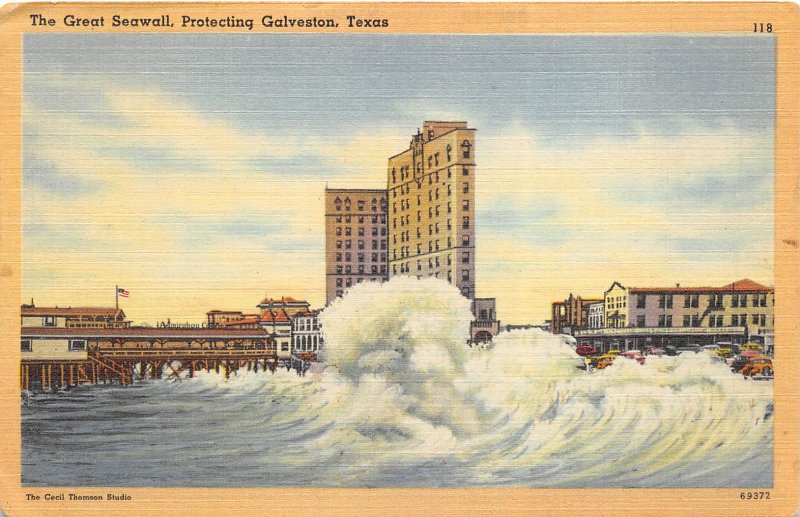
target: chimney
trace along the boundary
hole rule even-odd
[[[680,283],[676,283],[676,288],[680,288]]]

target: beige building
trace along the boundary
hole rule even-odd
[[[382,281],[388,279],[387,191],[379,189],[326,189],[325,195],[326,272],[326,304],[340,296],[350,287],[364,281]]]
[[[388,159],[388,185],[389,274],[442,278],[457,286],[466,297],[474,300],[475,292],[475,191],[475,129],[468,128],[466,122],[425,121],[422,130],[413,135],[408,149]]]
[[[37,307],[33,303],[21,306],[21,327],[28,327],[88,328],[126,328],[130,326],[130,322],[125,319],[125,314],[121,309],[109,308],[85,307]]]

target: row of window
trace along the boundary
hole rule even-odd
[[[766,314],[754,314],[749,317],[745,314],[741,315],[732,315],[730,319],[730,325],[735,327],[748,325],[748,319],[752,325],[766,326]],[[699,315],[683,315],[683,327],[700,327],[700,319]],[[709,327],[724,327],[725,323],[723,315],[709,315]],[[658,315],[658,327],[673,327],[673,319],[672,315]],[[636,327],[645,327],[646,324],[644,315],[637,315]]]
[[[470,216],[462,216],[462,229],[470,229]],[[408,215],[400,217],[400,227],[410,226],[410,220]],[[393,229],[397,229],[397,219],[393,217],[392,225]],[[450,218],[447,221],[447,226],[448,230],[452,229]],[[429,234],[433,234],[433,225],[429,229]],[[341,235],[339,234],[337,228],[337,235]],[[350,236],[350,233],[345,234]],[[420,221],[419,217],[417,221]]]
[[[371,250],[378,250],[379,248],[385,250],[387,245],[385,240],[371,240]],[[336,242],[336,249],[342,249],[344,246],[344,249],[348,250],[352,248],[352,241],[348,239],[344,241],[338,240]],[[365,240],[357,240],[357,249],[362,250],[366,249]]]
[[[352,255],[350,252],[340,253],[342,252],[337,252],[335,257],[337,262],[342,262],[343,260],[346,262],[352,262]],[[377,253],[371,253],[371,262],[386,262],[386,253],[379,254]],[[366,253],[356,253],[357,262],[362,263],[366,261]]]
[[[347,288],[351,287],[355,284],[359,284],[365,281],[373,281],[373,282],[382,280],[384,278],[378,277],[372,277],[368,278],[360,277],[356,278],[354,283],[353,278],[348,277],[343,279],[338,277],[336,280],[336,287],[340,289],[336,289],[336,296],[338,297],[342,296],[344,292],[342,288]]]
[[[86,351],[86,340],[68,340],[68,351]],[[21,339],[21,352],[32,352],[32,339]]]
[[[767,307],[767,294],[754,294],[749,298],[747,294],[733,294],[732,297],[732,308],[748,307],[748,298],[754,307]],[[658,307],[664,309],[672,309],[674,295],[670,294],[663,294],[658,296]],[[683,308],[698,308],[700,295],[695,294],[691,295],[683,295]],[[710,307],[715,308],[724,308],[724,294],[710,294],[708,297]],[[647,294],[637,294],[637,302],[636,307],[639,309],[644,309],[646,304]]]
[[[368,220],[368,216],[357,216],[356,219],[359,224],[365,224],[369,220],[373,224],[379,224],[377,223],[385,224],[386,220],[386,215],[373,215]],[[353,217],[349,215],[342,216],[338,214],[335,218],[336,223],[340,225],[343,221],[346,223],[352,223]]]
[[[335,266],[337,275],[347,274],[345,275],[353,274],[353,270],[358,274],[367,274],[366,264],[358,264],[356,270],[349,264]],[[379,265],[373,264],[370,267],[369,274],[378,274],[385,275],[387,271],[387,266],[384,264]]]
[[[439,167],[439,152],[436,152],[428,156],[428,168]],[[467,159],[470,158],[471,150],[471,145],[468,140],[464,140],[461,145],[463,158]],[[400,179],[403,181],[410,176],[410,167],[407,165],[400,168]],[[445,150],[446,154],[446,159],[448,163],[452,161],[452,147],[448,144]],[[394,167],[391,172],[392,182],[396,184],[397,178],[397,171]],[[416,167],[418,173],[422,174],[421,164],[417,162]],[[465,176],[468,172],[466,167],[463,168]],[[416,149],[413,150],[415,161],[416,159]]]
[[[351,210],[351,201],[349,197],[345,197],[344,201],[337,196],[334,201],[335,210],[340,211],[344,208],[346,212]],[[380,210],[385,212],[386,204],[386,198],[381,197],[379,203],[377,198],[372,198],[370,205],[372,212],[377,212],[380,203]],[[362,200],[357,200],[357,211],[366,211],[366,201]]]

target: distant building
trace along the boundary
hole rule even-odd
[[[125,319],[125,314],[121,309],[109,308],[81,307],[69,307],[65,308],[53,307],[37,307],[32,303],[28,305],[21,305],[21,327],[28,327],[90,328],[126,328],[130,326],[130,322]]]
[[[291,341],[292,323],[290,318],[282,307],[275,309],[267,309],[262,315],[259,322],[261,328],[268,332],[272,340],[275,341],[278,358],[289,358],[291,355]]]
[[[282,297],[279,299],[265,298],[256,306],[260,309],[262,317],[266,312],[278,309],[281,309],[290,317],[296,314],[310,311],[310,305],[307,301],[295,299],[291,297]]]
[[[456,285],[464,296],[470,299],[475,298],[475,129],[468,128],[466,122],[425,121],[422,130],[413,135],[408,148],[388,160],[387,174],[388,178],[390,254],[389,263],[391,276],[402,275],[440,278]]]
[[[364,281],[385,281],[388,277],[387,191],[378,189],[325,189],[326,283],[326,305],[341,295],[350,287]]]
[[[612,328],[621,328],[627,326],[629,321],[627,310],[628,308],[628,290],[618,282],[615,281],[604,294],[604,312],[605,326]]]
[[[600,302],[592,303],[588,308],[588,320],[587,322],[588,328],[603,328],[605,319],[604,316],[605,309],[605,305],[602,301]]]
[[[500,321],[496,319],[496,300],[493,298],[475,298],[473,302],[473,313],[475,316],[475,320],[471,322],[470,328],[471,340],[472,343],[482,343],[491,341],[500,331]]]
[[[553,334],[570,333],[576,329],[588,326],[588,318],[589,306],[602,301],[600,298],[584,298],[580,296],[574,296],[571,292],[565,301],[552,302],[551,307],[551,317],[550,330]]]
[[[721,342],[740,344],[749,341],[756,341],[771,349],[774,330],[774,289],[745,279],[719,287],[634,287],[626,288],[616,282],[606,291],[605,304],[606,328],[583,330],[573,333],[580,341],[596,345],[598,341],[616,347],[630,349],[652,346],[677,346],[691,344],[711,344]]]
[[[225,327],[235,326],[237,323],[241,323],[245,319],[259,318],[259,314],[245,314],[241,311],[212,310],[207,312],[207,325],[210,328]]]
[[[292,318],[292,350],[295,355],[303,354],[307,353],[316,355],[324,344],[324,340],[320,324],[318,320],[318,311],[310,311],[303,313],[299,313]]]

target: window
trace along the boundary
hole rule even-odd
[[[378,248],[378,241],[374,239],[372,241],[372,250],[377,250]]]
[[[637,315],[637,321],[636,326],[639,327],[644,327],[645,325],[645,316],[643,315]]]
[[[684,327],[688,327],[691,326],[691,319],[690,315],[684,315],[683,318],[683,325]]]
[[[69,351],[85,351],[86,349],[86,341],[84,340],[69,340]]]
[[[25,352],[29,352],[32,351],[32,341],[29,339],[21,339],[21,351]]]
[[[468,268],[462,271],[462,280],[467,281],[468,281],[470,277]]]
[[[658,316],[658,326],[661,327],[665,327],[666,323],[666,318],[664,314]]]
[[[724,295],[720,294],[716,294],[718,295],[711,295],[710,300],[710,305],[714,308],[722,308],[723,306],[723,299]]]
[[[363,250],[365,247],[364,240],[359,239],[358,242],[358,248],[359,250]]]
[[[343,266],[339,265],[338,264],[336,268],[337,274],[342,274],[343,272]]]
[[[462,148],[463,158],[469,158],[470,156],[470,151],[471,145],[468,140],[464,140],[461,145],[460,147]]]
[[[357,258],[358,262],[364,262],[365,260],[365,254],[363,253],[358,253]]]
[[[373,274],[377,274],[378,270],[378,266],[376,265],[372,265],[371,268],[371,273]]]
[[[462,169],[462,175],[464,176],[468,176],[469,174],[468,166],[467,168],[465,165]]]
[[[758,325],[759,321],[760,321],[759,316],[758,314],[754,314],[752,317],[752,324],[754,325]]]
[[[463,252],[462,255],[462,263],[467,264],[469,263],[469,252]]]
[[[479,312],[479,319],[482,320],[487,320],[488,318],[488,314],[486,309],[481,309]]]
[[[341,249],[342,247],[342,242],[341,240],[337,240],[336,243],[336,247],[337,249]]]
[[[765,294],[760,294],[762,295],[758,295],[758,300],[760,308],[761,307],[766,307],[767,305],[767,295]],[[755,307],[755,302],[754,305]]]
[[[673,306],[673,297],[674,296],[670,295],[663,294],[659,296],[659,308],[672,308]]]
[[[761,314],[760,317],[760,326],[766,326],[766,316],[765,314]]]
[[[342,260],[342,254],[341,252],[337,252],[336,255],[336,261],[338,262]]]
[[[360,274],[364,274],[365,272],[365,266],[362,264],[361,263],[358,267],[358,273]],[[358,282],[361,282],[361,280],[359,277]]]
[[[644,294],[638,294],[637,297],[637,308],[640,309],[644,309],[645,307],[646,299],[646,295]]]
[[[464,182],[463,185],[463,192],[465,193],[469,193],[469,184],[468,182]]]
[[[351,231],[351,227],[346,227],[345,230],[345,235],[347,236],[351,236],[352,232]]]
[[[363,227],[359,227],[358,230],[358,236],[365,236],[365,228]]]
[[[462,246],[469,246],[470,244],[470,236],[468,235],[464,235],[462,239]]]
[[[341,215],[337,215],[335,219],[337,224],[342,222],[342,217]]]
[[[733,315],[732,316],[732,320],[731,322],[732,326],[739,326],[739,316],[735,314]],[[734,300],[737,300],[737,297],[734,297]]]
[[[351,287],[352,285],[352,280],[351,278],[347,278],[346,281],[346,287]],[[349,270],[348,273],[350,273]]]
[[[672,327],[672,315],[667,315],[666,318],[666,327]]]
[[[448,144],[446,147],[446,157],[448,162],[450,162],[452,159],[451,155],[452,149],[450,145]]]
[[[447,213],[451,213],[452,209],[451,206],[451,202],[448,202],[447,205]]]
[[[463,202],[463,210],[468,210],[470,205],[470,203],[468,199],[465,199]]]
[[[342,287],[342,278],[336,278],[336,287]]]
[[[463,218],[463,227],[464,229],[468,229],[470,227],[470,223],[469,218],[470,217],[466,216],[464,217]]]
[[[56,326],[56,317],[54,316],[45,316],[43,319],[43,326],[48,327]]]
[[[350,223],[351,221],[351,217],[350,215],[346,215],[345,218],[345,223]]]
[[[346,242],[345,240],[345,249],[351,249],[352,243],[352,241],[351,240],[347,240]]]

